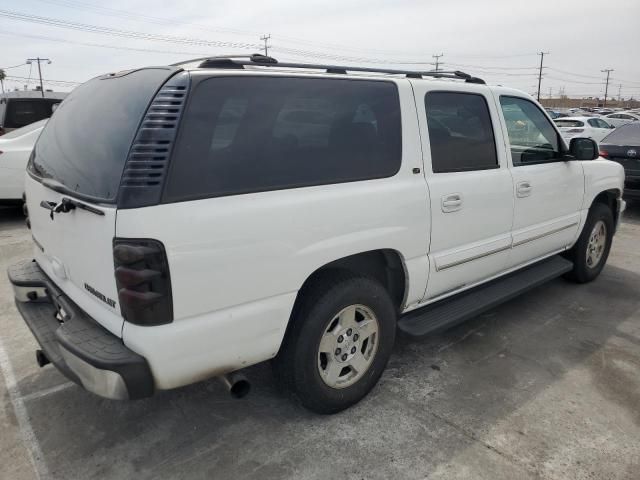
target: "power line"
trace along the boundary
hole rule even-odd
[[[118,37],[131,38],[142,40],[151,40],[171,43],[215,47],[238,48],[255,50],[260,48],[260,45],[241,42],[235,42],[198,39],[186,37],[181,37],[148,33],[104,27],[94,25],[51,18],[0,9],[0,16],[8,19],[51,26],[68,29],[77,30]]]
[[[20,64],[6,67],[0,67],[0,69],[5,70],[20,67],[26,65],[26,63],[24,63]]]
[[[48,79],[43,82],[47,83],[64,84],[71,86],[79,85],[80,84],[84,82],[81,82],[64,80],[60,80]],[[26,81],[24,80],[30,81],[30,77],[18,76],[11,76],[7,75],[6,78],[15,81]]]
[[[71,0],[38,0],[38,1],[74,9],[81,9],[100,14],[141,22],[164,25],[182,25],[210,32],[218,32],[255,37],[260,34],[255,31],[251,31],[217,27],[190,22],[181,21],[171,18],[158,17],[120,9],[88,4],[83,2]],[[277,35],[274,37],[279,40],[292,43],[323,47],[333,50],[338,49],[345,51],[363,52],[387,55],[396,58],[407,51],[377,50],[370,47],[358,47],[328,43],[310,41],[306,38]],[[525,54],[497,55],[458,55],[462,58],[495,59],[533,56],[534,52]],[[414,62],[419,65],[425,62]]]

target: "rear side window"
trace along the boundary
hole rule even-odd
[[[165,201],[174,201],[389,177],[398,172],[401,161],[401,132],[399,99],[396,85],[390,82],[359,80],[270,77],[223,77],[203,80],[192,93],[173,157],[165,197]]]
[[[428,92],[425,97],[425,103],[432,161],[432,168],[434,173],[455,172],[498,168],[498,164],[494,134],[489,111],[486,100],[482,95],[465,93],[449,92]]]

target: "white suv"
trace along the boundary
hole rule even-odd
[[[568,149],[546,112],[524,92],[492,86],[461,72],[366,71],[358,68],[277,63],[274,59],[257,55],[247,58],[210,58],[173,66],[148,68],[100,76],[75,89],[56,111],[37,142],[28,167],[26,197],[36,256],[9,269],[19,310],[42,348],[36,353],[41,366],[49,362],[87,389],[108,398],[139,398],[215,376],[226,379],[234,393],[243,394],[247,383],[227,374],[272,358],[276,378],[306,406],[319,413],[338,412],[363,398],[377,382],[391,354],[397,328],[411,335],[425,335],[462,321],[547,280],[564,274],[581,283],[595,279],[605,264],[621,212],[624,175],[621,165],[599,158],[594,141],[574,137]]]

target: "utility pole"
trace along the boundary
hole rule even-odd
[[[607,97],[608,93],[608,89],[610,74],[615,69],[605,69],[600,71],[607,74],[606,80],[605,93],[604,98],[604,102],[603,107],[606,107]]]
[[[439,58],[443,57],[443,53],[442,53],[438,55],[432,55],[433,58],[435,58],[435,70],[436,72],[439,71]]]
[[[619,84],[618,101],[619,102],[621,102],[621,92],[622,84]]]
[[[549,53],[550,52],[544,52],[542,51],[537,54],[541,56],[539,71],[538,85],[537,96],[537,100],[540,101],[540,95],[541,81],[542,75],[543,63],[544,55],[548,55]]]
[[[263,35],[259,38],[264,42],[264,55],[267,56],[268,56],[268,41],[271,37],[270,33],[265,35]]]
[[[32,64],[32,62],[37,62],[38,66],[39,79],[42,97],[44,98],[44,91],[42,78],[41,67],[41,62],[47,62],[47,64],[51,64],[52,63],[50,59],[46,58],[43,58],[37,57],[35,58],[31,58],[26,60],[27,65],[28,64]]]

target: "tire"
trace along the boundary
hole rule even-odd
[[[279,353],[273,362],[274,373],[278,383],[306,408],[319,414],[332,414],[343,410],[362,400],[376,384],[385,368],[391,354],[395,339],[396,325],[396,309],[386,289],[378,282],[368,277],[352,276],[334,271],[332,275],[324,275],[303,291],[292,315],[291,322]]]
[[[614,223],[612,211],[609,207],[601,203],[596,203],[591,208],[582,232],[578,240],[569,253],[568,258],[573,261],[574,265],[573,269],[566,277],[578,283],[585,283],[590,282],[597,278],[606,263],[611,248],[614,230]],[[596,234],[601,238],[603,243],[593,240]],[[600,229],[604,225],[604,232]],[[587,255],[591,251],[591,256]],[[598,255],[592,255],[598,252]],[[592,250],[595,246],[595,251]]]

